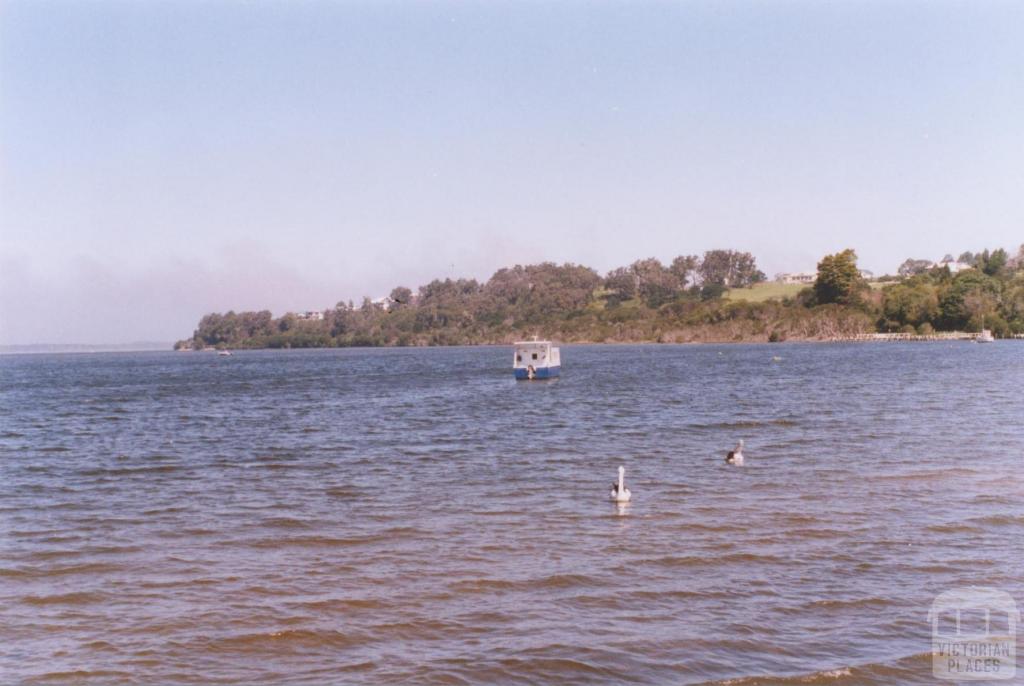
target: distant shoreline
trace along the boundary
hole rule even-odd
[[[895,336],[889,337],[884,334],[865,334],[828,338],[793,338],[777,341],[769,341],[764,339],[668,341],[648,340],[618,341],[563,340],[556,337],[549,340],[561,346],[691,346],[714,345],[770,345],[791,344],[884,343],[969,342],[979,334],[969,332],[953,332],[949,335],[913,336]],[[363,350],[386,349],[426,349],[492,347],[511,347],[515,342],[501,342],[416,345],[368,345],[305,347],[236,347],[210,348],[202,350],[186,349],[174,349],[179,353],[211,354],[222,350],[241,351],[289,351],[358,349]],[[1024,339],[1024,336],[1017,335],[1000,340]]]
[[[116,344],[36,344],[14,345],[0,345],[0,355],[21,355],[67,353],[136,352],[147,352],[173,350],[173,342],[139,342],[138,343]]]

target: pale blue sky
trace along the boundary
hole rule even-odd
[[[453,275],[486,279],[497,267],[545,260],[574,261],[604,271],[646,256],[663,258],[719,247],[751,250],[766,273],[811,269],[823,253],[854,246],[865,268],[890,272],[907,256],[939,259],[944,253],[1024,243],[1024,4],[1017,2],[657,2],[302,2],[6,2],[0,3],[0,343],[168,340],[187,336],[205,311],[233,309],[312,309]]]

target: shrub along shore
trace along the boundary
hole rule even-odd
[[[269,311],[204,315],[192,337],[178,342],[175,349],[232,348],[280,348],[504,344],[536,335],[569,343],[634,343],[761,342],[846,339],[862,334],[881,332],[928,334],[944,331],[977,331],[987,327],[999,338],[1024,333],[1024,248],[1011,258],[1004,249],[960,256],[971,261],[954,274],[947,266],[933,266],[922,260],[906,260],[898,276],[885,278],[883,283],[870,284],[861,276],[853,250],[826,256],[819,262],[816,282],[797,291],[766,283],[751,254],[724,250],[708,251],[703,257],[680,255],[667,266],[655,259],[640,260],[602,276],[586,266],[548,263],[500,269],[484,284],[473,279],[435,280],[416,291],[400,286],[380,301],[342,302],[324,312],[289,313],[275,319]]]

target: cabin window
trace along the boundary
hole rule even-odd
[[[522,357],[521,354],[517,354],[516,356],[516,360],[517,362],[521,362],[522,361]]]
[[[537,353],[533,353],[532,355],[532,359],[535,360],[539,359],[538,358],[538,354]]]

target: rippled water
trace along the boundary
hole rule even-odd
[[[937,593],[961,585],[996,586],[1024,602],[1024,343],[1002,342],[986,346],[963,343],[739,346],[576,346],[564,348],[561,380],[515,383],[507,348],[242,352],[230,357],[173,353],[0,357],[0,675],[5,682],[162,683],[719,683],[931,684],[929,605]],[[624,464],[635,501],[621,511],[606,498],[618,465]],[[721,458],[739,437],[747,440],[745,467],[728,467]]]

